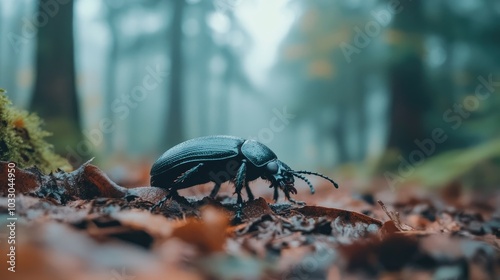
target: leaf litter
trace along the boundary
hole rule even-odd
[[[375,188],[360,194],[333,190],[327,185],[318,184],[318,196],[308,196],[300,192],[295,198],[307,200],[308,206],[293,205],[285,202],[271,203],[266,188],[253,187],[258,198],[243,205],[243,222],[233,223],[237,200],[229,194],[214,199],[198,195],[176,200],[169,200],[152,214],[148,209],[167,194],[165,190],[153,187],[124,188],[115,183],[97,167],[88,162],[72,172],[59,171],[45,175],[36,168],[16,169],[17,259],[18,272],[12,274],[5,268],[0,271],[0,279],[355,279],[500,279],[500,211],[497,206],[500,199],[498,191],[488,195],[463,192],[459,183],[452,183],[440,193],[425,192],[408,189],[392,194]],[[0,162],[0,215],[7,218],[7,162]],[[3,237],[7,234],[4,225],[0,231]],[[4,253],[7,245],[3,242],[0,247]],[[342,209],[329,206],[341,205]]]

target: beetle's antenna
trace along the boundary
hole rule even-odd
[[[309,180],[305,177],[299,174],[295,173],[292,172],[293,176],[294,176],[301,179],[302,180],[306,182],[309,186],[311,193],[314,194],[315,192],[315,190],[313,186]]]
[[[314,172],[307,171],[301,170],[303,171],[294,171],[294,173],[306,174],[311,175],[315,175],[319,177],[323,178],[331,182],[335,187],[336,188],[338,188],[338,184],[335,182],[330,178],[324,175]]]

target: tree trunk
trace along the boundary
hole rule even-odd
[[[424,112],[429,106],[429,102],[427,94],[427,89],[425,85],[424,67],[419,50],[422,44],[420,37],[424,32],[426,27],[422,25],[422,11],[421,2],[405,2],[405,7],[400,13],[396,15],[392,28],[403,33],[410,38],[406,40],[414,40],[411,44],[407,42],[399,42],[395,47],[395,53],[399,53],[398,58],[390,67],[389,76],[389,84],[392,96],[390,112],[391,116],[391,123],[388,146],[399,149],[405,157],[415,148],[414,140],[421,139],[426,136],[426,132],[423,122]]]
[[[82,134],[80,126],[78,101],[76,92],[74,54],[73,21],[73,1],[63,4],[46,0],[40,0],[38,11],[41,15],[46,15],[46,24],[41,26],[38,30],[37,39],[36,68],[36,79],[31,109],[36,112],[45,120],[48,130],[54,132],[55,138],[54,144],[57,152],[67,151],[61,146],[70,144],[73,148],[81,138]],[[81,156],[88,158],[91,154]],[[61,139],[58,143],[57,139]]]
[[[170,88],[169,92],[170,96],[170,100],[168,110],[166,133],[166,144],[170,147],[183,141],[184,139],[184,135],[182,111],[182,103],[183,65],[182,38],[183,40],[182,26],[184,6],[185,6],[184,0],[176,0],[172,1],[174,8],[171,30],[171,63]]]

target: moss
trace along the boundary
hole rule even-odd
[[[54,153],[52,145],[46,142],[45,137],[52,135],[41,128],[42,122],[37,115],[12,107],[10,101],[5,94],[5,90],[0,89],[0,160],[5,161],[12,161],[17,163],[19,167],[23,168],[32,166],[36,166],[46,173],[57,169],[70,170],[71,166],[66,159]]]

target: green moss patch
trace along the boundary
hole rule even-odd
[[[48,173],[57,169],[70,170],[71,166],[66,159],[54,153],[52,145],[46,142],[45,138],[51,134],[41,128],[42,122],[38,116],[32,113],[12,107],[12,104],[5,94],[6,90],[0,89],[0,160],[5,161],[12,161],[21,167],[25,167],[36,166],[44,172]]]

